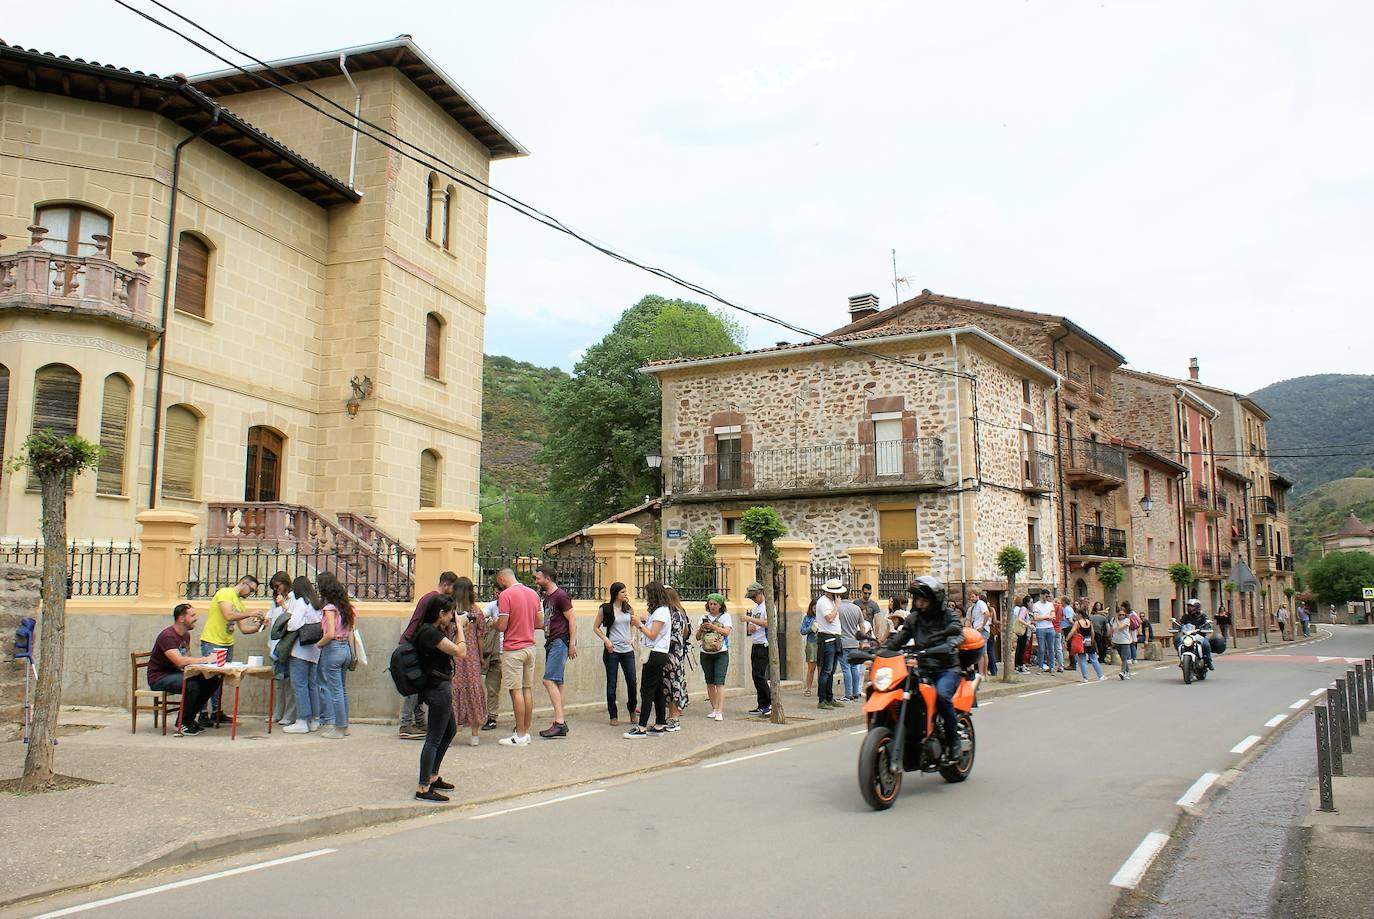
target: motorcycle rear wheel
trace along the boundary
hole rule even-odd
[[[1196,678],[1201,681],[1207,679],[1207,672],[1204,664],[1204,666],[1196,672]]]
[[[960,714],[959,721],[961,729],[966,732],[970,742],[969,749],[955,765],[940,767],[939,772],[946,781],[952,783],[957,783],[965,781],[973,768],[976,751],[976,739],[972,719],[966,714]]]
[[[893,737],[890,729],[886,727],[875,727],[868,732],[861,746],[858,773],[860,789],[866,803],[874,810],[883,810],[891,807],[900,792],[903,774],[901,764],[897,764],[895,770],[889,770],[888,764],[890,749]]]

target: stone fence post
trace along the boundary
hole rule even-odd
[[[782,539],[775,542],[781,564],[784,570],[785,586],[788,602],[788,611],[804,612],[809,604],[811,597],[811,555],[815,543],[806,539]]]
[[[862,584],[869,583],[877,592],[883,551],[880,546],[854,546],[846,549],[850,562],[853,584],[849,585],[851,598],[859,598]]]
[[[726,567],[727,605],[732,609],[742,611],[753,608],[753,604],[746,595],[747,586],[755,581],[757,556],[755,547],[744,535],[732,534],[712,537],[710,541],[716,552],[717,564]]]
[[[419,526],[416,544],[414,571],[414,595],[418,597],[436,585],[442,572],[450,570],[461,576],[473,578],[475,573],[474,551],[476,526],[482,519],[480,513],[456,508],[428,508],[412,512],[411,516]]]
[[[154,608],[163,606],[169,615],[173,606],[185,598],[183,585],[187,579],[187,562],[185,557],[194,547],[193,530],[201,522],[197,516],[183,511],[152,509],[137,513],[136,520],[141,525],[140,542],[138,597],[139,604]]]
[[[631,597],[635,596],[636,580],[636,540],[642,532],[637,525],[620,523],[606,523],[589,526],[585,532],[592,542],[592,552],[601,569],[602,585],[601,593],[607,594],[610,584],[617,582],[625,584],[630,590]]]
[[[933,550],[910,549],[902,551],[903,567],[911,578],[932,574]]]

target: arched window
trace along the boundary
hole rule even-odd
[[[43,241],[44,248],[53,253],[75,256],[88,256],[96,254],[97,248],[94,235],[112,236],[112,219],[107,215],[88,207],[74,204],[55,204],[41,207],[36,211],[35,224],[49,230]]]
[[[7,420],[8,412],[8,403],[10,384],[10,374],[7,366],[0,364],[0,455],[9,455],[6,449]],[[1,470],[0,475],[4,475]]]
[[[424,364],[424,371],[426,376],[437,380],[442,378],[442,364],[444,324],[442,318],[436,313],[429,313],[426,317]]]
[[[188,405],[175,405],[168,408],[165,419],[161,487],[161,496],[194,500],[197,496],[201,416]]]
[[[39,369],[35,375],[33,411],[31,433],[49,429],[61,436],[75,435],[77,426],[81,377],[75,369],[64,364],[50,364]],[[38,478],[30,474],[28,488],[32,490],[38,490]],[[73,487],[69,479],[68,492]]]
[[[437,452],[429,449],[422,451],[420,458],[419,508],[429,508],[439,506],[441,496],[440,489],[440,458]]]
[[[426,185],[425,222],[425,235],[427,239],[433,240],[435,227],[434,214],[434,207],[437,196],[439,179],[436,173],[431,172],[428,176]]]
[[[179,237],[174,296],[174,303],[176,311],[203,318],[207,316],[208,277],[211,249],[201,238],[191,233],[183,232]]]
[[[443,201],[442,245],[445,250],[451,250],[452,229],[457,200],[457,191],[455,186],[450,184],[445,189]]]
[[[105,495],[124,495],[125,463],[127,451],[127,436],[132,389],[130,381],[121,374],[111,374],[104,380],[100,436],[102,451],[97,474],[97,493]]]
[[[269,427],[255,426],[248,430],[244,501],[273,502],[280,500],[280,480],[285,437]]]

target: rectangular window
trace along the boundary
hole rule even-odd
[[[1145,495],[1151,495],[1152,491],[1151,471],[1145,468],[1142,472],[1142,482],[1143,490]]]
[[[740,531],[740,523],[741,515],[737,513],[732,513],[728,514],[722,514],[722,521],[721,532],[725,535],[739,535]]]
[[[196,470],[199,446],[200,418],[186,406],[178,405],[167,409],[165,424],[161,494],[165,497],[188,499],[194,500],[197,496]]]
[[[1150,623],[1161,623],[1161,606],[1160,601],[1156,598],[1149,598],[1147,602],[1148,615]]]
[[[1028,572],[1033,576],[1040,575],[1042,565],[1039,528],[1039,522],[1037,518],[1027,518],[1027,560]]]
[[[741,433],[736,429],[723,432],[718,431],[716,435],[716,469],[717,487],[724,489],[740,488],[742,482],[742,470]]]
[[[1021,379],[1022,395],[1023,404],[1028,407],[1032,404],[1031,399],[1031,385],[1028,378]]]
[[[1154,551],[1154,537],[1147,537],[1146,542],[1146,555],[1147,561],[1153,561]]]

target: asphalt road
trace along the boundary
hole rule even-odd
[[[1184,687],[1175,667],[1149,670],[1129,682],[1110,680],[991,701],[974,713],[979,745],[974,774],[961,786],[909,773],[896,806],[879,814],[865,807],[854,779],[859,737],[847,731],[735,755],[674,770],[523,799],[414,824],[326,839],[134,883],[55,898],[19,914],[121,917],[370,916],[714,916],[959,915],[968,917],[1107,916],[1121,890],[1111,884],[1149,833],[1171,830],[1183,795],[1207,772],[1224,773],[1258,742],[1289,722],[1297,704],[1345,670],[1344,659],[1374,652],[1374,629],[1335,627],[1331,638],[1308,645],[1272,645],[1262,654],[1220,656],[1216,673],[1204,683]]]

